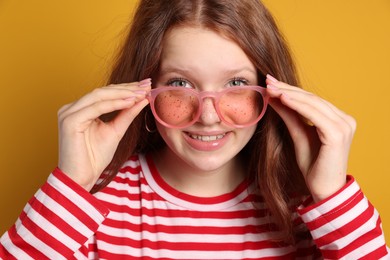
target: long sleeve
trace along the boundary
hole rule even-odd
[[[97,199],[75,183],[57,168],[49,177],[47,181],[26,205],[16,222],[1,238],[0,251],[0,258],[7,259],[60,259],[85,258],[88,254],[88,247],[84,246],[88,240],[92,238],[99,226],[108,214],[108,209],[101,204]]]
[[[314,241],[325,259],[390,259],[389,250],[386,245],[381,225],[381,220],[378,213],[363,194],[356,181],[350,176],[348,176],[348,182],[342,189],[328,199],[312,205],[308,206],[312,201],[308,200],[298,208],[298,212],[310,231]]]
[[[214,204],[196,204],[213,209],[210,211],[188,210],[188,207],[182,207],[180,202],[187,206],[189,201],[179,201],[155,182],[147,168],[141,168],[136,158],[129,161],[127,165],[106,188],[93,196],[57,169],[49,176],[48,180],[27,204],[14,226],[0,238],[0,259],[73,259],[124,258],[139,259],[147,257],[158,259],[166,257],[173,259],[224,259],[227,252],[232,259],[266,259],[270,256],[281,257],[296,257],[300,259],[390,259],[384,238],[378,213],[364,196],[356,182],[350,177],[346,186],[332,197],[315,204],[308,200],[298,208],[296,220],[302,228],[302,236],[296,248],[271,240],[276,235],[270,227],[269,217],[264,217],[259,209],[253,206],[254,194],[248,193],[245,185],[230,199],[222,198],[224,203],[235,203],[223,210],[214,210],[215,205],[221,206],[221,202]],[[253,225],[261,220],[262,226]],[[164,199],[161,194],[174,202]],[[212,251],[210,246],[219,248]],[[264,205],[259,200],[258,206]]]

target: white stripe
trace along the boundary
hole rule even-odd
[[[246,189],[234,198],[230,200],[220,203],[209,205],[199,204],[186,201],[182,199],[176,197],[172,195],[160,187],[154,179],[151,173],[146,160],[145,156],[140,154],[139,158],[143,173],[148,183],[152,190],[153,190],[166,200],[178,205],[180,205],[188,209],[203,211],[217,211],[221,210],[226,209],[235,205],[242,201],[244,198],[248,196],[248,189]]]
[[[362,234],[366,234],[375,229],[376,227],[376,223],[379,217],[379,215],[376,209],[372,217],[365,223],[355,230],[349,234],[336,240],[331,242],[330,244],[322,246],[321,249],[333,250],[337,250],[343,248],[362,236]]]
[[[360,190],[360,188],[355,180],[353,183],[334,197],[330,199],[324,203],[307,212],[306,213],[301,215],[303,221],[305,222],[309,222],[331,211],[335,208],[340,205],[348,199],[352,198],[352,196],[356,196],[359,194],[355,194]],[[299,209],[303,209],[303,206],[300,206]]]
[[[385,242],[383,236],[379,236],[365,244],[361,246],[355,250],[346,255],[345,255],[343,259],[359,259],[372,252],[372,251],[384,246],[385,246]]]
[[[108,202],[120,206],[125,206],[132,209],[137,209],[144,208],[148,209],[171,210],[181,210],[188,211],[188,209],[180,206],[163,200],[163,201],[152,200],[142,199],[140,204],[140,200],[130,200],[128,197],[118,196],[111,194],[104,193],[104,191],[95,194],[95,197],[102,201]],[[228,209],[219,210],[219,212],[233,212],[243,210],[261,210],[265,208],[265,203],[260,203],[245,202],[237,204],[233,207],[226,208]],[[134,189],[132,194],[138,194],[140,193],[139,189]],[[134,191],[137,190],[137,192]]]
[[[122,180],[128,181],[132,181],[136,182],[140,181],[140,177],[139,173],[127,173],[129,172],[122,173],[118,172],[115,178],[118,178]],[[123,183],[116,182],[115,179],[109,184],[114,183],[119,184],[123,184]],[[126,186],[129,187],[129,184],[127,183],[125,183]]]
[[[126,221],[130,223],[137,224],[145,223],[151,225],[181,226],[190,226],[213,227],[238,227],[243,226],[243,220],[246,225],[257,225],[266,224],[270,223],[268,217],[258,218],[253,217],[249,217],[242,219],[238,218],[234,219],[204,218],[179,217],[143,216],[142,217],[129,215],[130,214],[125,213],[110,211],[110,219],[121,221]]]
[[[89,252],[88,255],[88,259],[95,259],[104,260],[104,259],[100,257],[99,259],[99,254],[96,252]]]
[[[114,182],[113,183],[108,185],[110,186],[108,187],[113,188],[119,191],[124,191],[128,194],[135,194],[139,195],[140,191],[140,190],[146,193],[147,194],[152,194],[156,193],[154,191],[149,188],[151,187],[144,185],[146,184],[141,184],[141,189],[139,186],[135,187],[134,186],[130,186],[126,183],[122,183]],[[105,194],[113,196],[115,196],[110,194],[105,193]],[[104,191],[102,192],[104,193]],[[117,197],[116,195],[115,197]]]
[[[105,250],[111,253],[116,254],[124,254],[131,255],[137,257],[148,256],[154,258],[187,259],[227,259],[228,256],[230,260],[231,259],[240,259],[244,258],[253,259],[257,259],[261,256],[264,257],[279,256],[283,256],[296,250],[292,247],[276,248],[270,248],[255,250],[229,251],[228,249],[225,251],[194,251],[174,250],[162,249],[156,250],[148,248],[144,248],[140,249],[127,246],[120,246],[100,241],[98,246],[101,250]]]
[[[179,242],[198,243],[209,243],[213,242],[222,243],[233,243],[254,242],[258,242],[271,240],[275,240],[280,237],[281,232],[246,233],[248,234],[209,234],[205,233],[201,234],[187,233],[173,233],[175,234],[170,233],[160,232],[154,233],[147,231],[136,232],[128,229],[120,228],[116,228],[105,226],[101,226],[99,231],[107,235],[119,238],[124,238],[133,240],[138,241],[141,239],[146,239],[152,242],[159,242],[163,241],[173,243]],[[175,230],[175,226],[173,226],[171,230]]]
[[[144,193],[152,195],[156,193],[148,184],[147,180],[142,176],[142,172],[138,173],[132,173],[127,172],[123,173],[118,173],[118,175],[122,180],[126,181],[126,179],[137,181],[141,180],[139,179],[145,180],[146,184],[141,184],[141,187],[137,186],[129,186],[129,184],[125,183],[118,182],[114,180],[109,183],[109,187],[120,191],[124,191],[128,194],[135,194],[139,195],[141,191]],[[119,205],[123,205],[128,206],[132,202],[129,200],[123,200],[127,198],[122,195],[118,196],[107,193],[103,190],[95,195],[98,199]],[[223,209],[218,211],[235,211],[240,210],[251,209],[255,207],[257,211],[258,210],[267,209],[267,208],[264,202],[247,202],[238,204],[241,207]],[[144,201],[143,205],[148,205],[146,206],[142,206],[151,209],[155,209],[157,205],[155,205],[156,201],[151,202],[147,200],[142,200]],[[176,205],[164,200],[163,202],[169,204],[169,209],[183,209],[183,207]],[[141,165],[139,161],[128,161],[127,166],[132,165],[132,167],[137,167]],[[129,206],[132,208],[140,208],[139,203],[135,203],[138,205]],[[159,209],[167,209],[167,206],[164,204],[159,204],[163,206]],[[212,204],[208,206],[213,207]],[[188,210],[186,207],[184,210]],[[147,171],[148,170],[150,172],[148,167]],[[204,205],[201,205],[202,208]]]
[[[61,181],[52,174],[49,177],[47,182],[54,187],[58,191],[70,200],[76,205],[83,211],[89,215],[93,219],[98,223],[102,222],[103,221],[105,217],[85,199]]]
[[[27,214],[29,219],[42,229],[49,234],[55,239],[59,241],[69,248],[70,249],[74,251],[75,249],[79,248],[79,243],[78,243],[70,237],[66,235],[63,231],[59,229],[36,211],[28,205],[26,205],[25,209],[25,213]]]
[[[39,192],[41,193],[36,194],[36,197],[38,201],[39,201],[58,216],[63,220],[75,228],[82,234],[89,236],[90,235],[92,231],[82,222],[71,213],[65,208],[46,194],[43,192]],[[24,210],[28,212],[26,209]]]
[[[40,252],[46,256],[50,259],[65,259],[64,257],[52,248],[39,239],[32,233],[26,228],[23,226],[19,219],[18,219],[16,223],[17,228],[17,232],[26,242],[27,243],[33,247],[34,247]]]
[[[352,221],[358,216],[364,212],[369,206],[367,200],[363,199],[351,209],[342,215],[329,222],[328,222],[315,230],[311,231],[311,233],[314,239],[317,239],[333,231],[341,228],[345,225]]]
[[[136,168],[140,166],[140,164],[139,159],[135,160],[131,159],[132,160],[128,160],[123,164],[122,168],[128,167],[132,168]]]
[[[26,253],[16,245],[13,244],[9,236],[8,232],[4,233],[0,240],[2,245],[3,245],[6,250],[17,259],[23,259],[30,260],[28,259],[35,260],[32,258]]]

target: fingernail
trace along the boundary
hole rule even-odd
[[[151,78],[146,78],[148,79],[145,79],[139,82],[138,86],[141,87],[146,87],[151,85]]]
[[[268,79],[272,82],[275,83],[280,82],[278,80],[269,74],[266,75],[267,79]]]

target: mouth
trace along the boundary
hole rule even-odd
[[[208,152],[216,151],[220,149],[225,146],[227,142],[231,139],[231,131],[226,132],[220,131],[209,132],[205,131],[194,131],[192,132],[183,132],[185,137],[184,138],[189,146],[193,149],[197,151]]]
[[[186,133],[191,139],[193,139],[205,142],[210,142],[218,140],[223,138],[226,134],[226,133],[215,135],[200,135],[196,134]]]

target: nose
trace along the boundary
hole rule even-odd
[[[217,123],[218,123],[221,121],[217,112],[214,102],[212,98],[205,98],[203,101],[201,109],[201,113],[198,121],[203,124],[206,125],[211,125]]]

